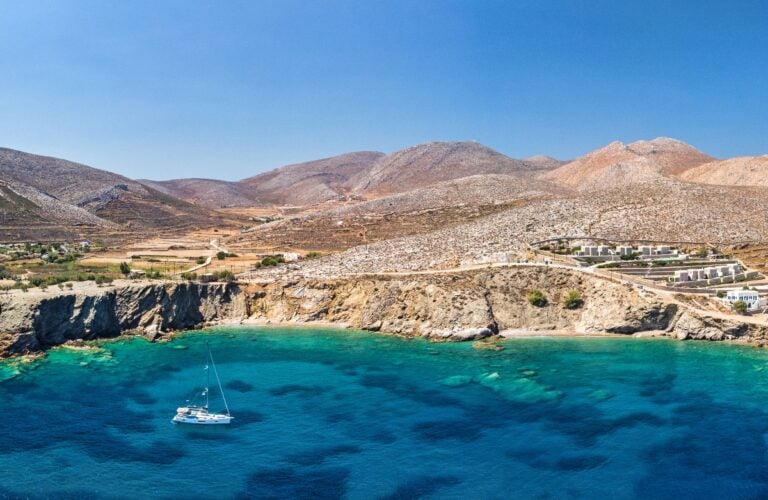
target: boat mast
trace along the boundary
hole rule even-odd
[[[210,348],[208,352],[215,376],[217,381],[218,387],[224,403],[227,415],[229,415],[229,409],[227,403],[221,384],[215,365]]]
[[[206,411],[209,407],[209,396],[210,376],[210,372],[208,364],[208,359],[206,359],[204,366],[206,373],[206,383],[204,391],[206,399],[206,403],[205,405]],[[206,341],[206,346],[208,350],[208,354],[210,355],[210,350]]]

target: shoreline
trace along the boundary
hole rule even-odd
[[[710,315],[656,298],[649,298],[628,287],[561,269],[532,267],[476,270],[413,276],[382,276],[341,280],[299,279],[257,283],[126,282],[106,287],[45,294],[13,294],[0,297],[0,356],[7,357],[42,351],[73,341],[138,336],[157,342],[180,331],[218,327],[271,327],[356,329],[407,338],[421,337],[434,342],[493,340],[539,337],[666,337],[679,340],[731,341],[763,347],[768,339],[768,326]],[[580,292],[584,305],[573,310],[562,306],[563,295],[574,289]],[[534,306],[525,298],[531,289],[543,289],[550,300],[545,306]]]

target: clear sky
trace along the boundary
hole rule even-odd
[[[0,146],[70,159],[137,178],[215,177],[234,180],[285,164],[357,150],[391,151],[430,140],[476,140],[515,158],[545,153],[561,158],[574,157],[614,140],[630,141],[665,136],[676,137],[718,157],[768,153],[768,5],[763,0],[619,1],[473,0],[225,1],[115,0],[73,1],[0,0]]]

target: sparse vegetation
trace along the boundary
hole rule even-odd
[[[322,255],[320,252],[312,251],[310,252],[309,252],[303,257],[306,259],[314,259],[318,258]]]
[[[228,270],[224,270],[216,274],[216,276],[219,281],[230,282],[234,281],[235,277],[234,273]]]
[[[261,266],[266,267],[272,267],[276,266],[285,262],[283,255],[279,254],[274,255],[270,255],[263,258],[261,262]]]
[[[584,302],[579,291],[575,290],[570,290],[565,296],[563,300],[563,307],[567,309],[577,309],[583,306]]]
[[[532,305],[536,307],[545,307],[548,303],[548,299],[542,291],[538,289],[534,289],[528,293],[527,298],[528,302]]]

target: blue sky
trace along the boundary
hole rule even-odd
[[[428,140],[477,140],[515,158],[545,153],[561,158],[575,157],[614,140],[628,141],[665,136],[676,137],[718,157],[768,153],[768,7],[763,1],[490,1],[290,1],[24,1],[0,0],[0,146],[66,158],[138,178],[214,177],[234,180],[285,164],[357,150],[392,151]]]

